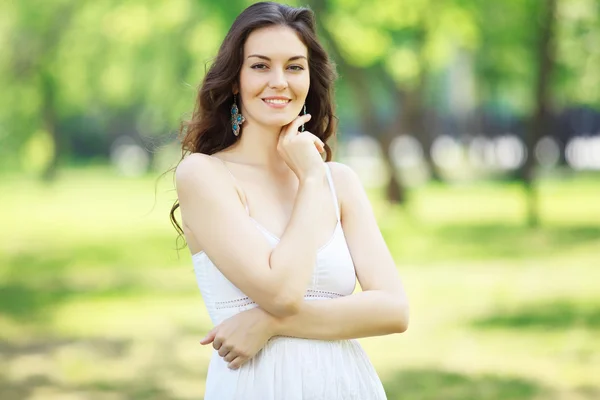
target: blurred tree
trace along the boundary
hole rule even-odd
[[[583,0],[568,1],[562,0],[511,0],[502,2],[480,2],[478,23],[482,36],[482,47],[476,54],[478,80],[482,105],[506,120],[507,116],[518,116],[530,121],[524,133],[527,156],[518,176],[524,184],[527,207],[527,220],[530,226],[536,226],[539,222],[538,200],[535,188],[536,162],[534,155],[537,141],[552,131],[550,126],[552,115],[557,113],[562,98],[563,104],[573,102],[599,105],[597,90],[593,93],[576,82],[574,76],[584,74],[593,87],[600,89],[600,69],[596,68],[592,72],[586,59],[600,59],[600,52],[592,49],[589,55],[580,54],[590,30],[579,31],[573,27],[582,25],[598,30],[598,2]],[[571,43],[575,49],[566,48],[560,43]],[[559,65],[558,74],[554,74],[555,65]],[[577,53],[577,62],[572,56]]]
[[[16,164],[24,147],[35,132],[47,132],[52,139],[51,157],[43,172],[43,178],[53,179],[59,161],[69,156],[72,144],[87,140],[98,132],[102,136],[100,154],[106,157],[109,144],[117,136],[126,134],[139,138],[166,135],[180,122],[183,113],[193,104],[196,91],[188,82],[200,82],[204,72],[204,66],[216,52],[227,26],[208,1],[176,0],[165,2],[151,2],[135,0],[125,3],[109,0],[94,2],[74,3],[66,0],[48,3],[33,0],[3,4],[0,28],[7,50],[0,61],[0,81],[6,89],[0,97],[0,136],[4,164]]]
[[[56,75],[55,55],[63,33],[75,8],[75,3],[64,1],[58,1],[51,4],[38,1],[27,2],[10,2],[3,5],[2,36],[6,38],[4,56],[0,61],[0,67],[3,86],[6,90],[1,99],[0,123],[4,132],[1,138],[7,143],[1,147],[10,163],[18,160],[13,154],[32,136],[35,131],[40,129],[49,134],[52,144],[52,153],[42,175],[47,179],[51,179],[54,174],[59,156],[64,148],[57,131],[58,86]],[[59,20],[63,23],[50,23]]]
[[[119,135],[130,135],[140,139],[169,136],[178,125],[183,113],[191,109],[198,84],[231,23],[241,10],[253,1],[214,2],[209,0],[174,0],[167,2],[101,0],[94,2],[24,0],[0,4],[0,84],[0,164],[16,164],[23,154],[41,159],[38,149],[49,148],[44,177],[53,177],[57,163],[75,151],[106,157],[111,143]],[[412,134],[422,142],[431,172],[437,173],[429,151],[436,134],[447,129],[437,116],[444,114],[468,116],[477,105],[498,115],[530,118],[538,108],[534,88],[539,68],[538,22],[547,3],[536,0],[507,0],[499,3],[476,0],[417,0],[361,2],[357,0],[309,0],[316,13],[321,34],[341,72],[340,92],[354,94],[337,100],[347,125],[354,124],[379,141],[391,177],[388,187],[388,198],[397,203],[405,196],[388,149],[391,142],[400,133]],[[556,14],[560,23],[555,27],[556,73],[546,89],[546,108],[577,104],[600,107],[600,48],[598,41],[600,30],[598,0],[556,0]],[[474,63],[477,86],[471,95],[449,72],[462,66],[457,60]],[[478,130],[474,127],[461,127],[462,131]]]
[[[395,165],[389,150],[392,140],[400,133],[412,134],[419,139],[423,147],[426,160],[434,177],[438,177],[435,165],[431,160],[430,149],[434,137],[427,110],[433,106],[431,93],[433,86],[428,79],[433,75],[438,74],[451,62],[455,52],[462,48],[474,48],[477,42],[477,34],[472,15],[472,4],[468,1],[450,1],[439,4],[428,0],[410,0],[399,2],[376,0],[368,3],[349,0],[311,0],[309,4],[316,14],[320,27],[320,32],[338,65],[344,82],[353,89],[358,114],[363,133],[374,136],[379,142],[390,177],[387,187],[388,200],[398,204],[404,200],[404,190],[398,178]]]
[[[403,203],[405,195],[403,188],[397,176],[396,169],[390,157],[389,147],[395,133],[384,122],[381,118],[381,113],[377,108],[381,104],[374,99],[375,93],[371,86],[370,82],[373,78],[373,71],[354,65],[344,57],[338,44],[329,32],[328,27],[323,22],[326,4],[323,0],[313,0],[312,7],[315,11],[321,29],[319,31],[341,72],[344,83],[350,87],[353,92],[354,98],[357,103],[358,119],[363,133],[375,137],[380,145],[386,168],[391,175],[387,186],[387,198],[394,203]]]
[[[563,108],[574,104],[587,106],[600,110],[600,57],[600,0],[557,0],[555,36],[556,66],[553,82],[553,97],[556,105]]]

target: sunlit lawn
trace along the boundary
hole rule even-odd
[[[524,202],[518,185],[485,183],[450,187],[434,185],[412,191],[407,209],[389,208],[373,197],[382,230],[395,257],[411,301],[411,326],[405,334],[361,340],[384,381],[390,400],[588,399],[600,397],[600,179],[582,177],[569,180],[546,180],[540,185],[542,228],[534,230],[524,227]],[[0,399],[201,399],[210,349],[201,347],[197,342],[211,326],[195,282],[187,249],[176,252],[175,234],[166,217],[175,193],[169,191],[170,176],[160,181],[155,202],[153,178],[133,179],[119,178],[107,169],[67,170],[54,186],[43,186],[26,179],[3,179],[0,189]]]

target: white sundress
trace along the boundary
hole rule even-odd
[[[287,337],[272,337],[255,357],[236,370],[230,370],[214,348],[206,380],[205,400],[386,400],[384,388],[374,368],[358,341],[354,340],[326,341]],[[341,225],[339,207],[329,167],[326,163],[326,174],[333,196],[338,221],[330,240],[319,249],[311,283],[306,291],[305,300],[328,300],[352,294],[355,287],[355,270]],[[226,319],[240,312],[256,307],[255,303],[228,280],[211,261],[203,251],[192,256],[197,283],[213,324],[217,325]],[[254,220],[257,227],[274,248],[280,240]]]

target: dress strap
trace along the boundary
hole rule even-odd
[[[339,205],[331,173],[330,167],[328,163],[326,163],[325,162],[327,179],[331,190],[334,204],[336,213],[337,221],[339,222],[341,217],[340,212]]]
[[[235,177],[227,166],[225,161],[217,157],[213,156],[212,157],[217,159],[221,162],[232,178],[236,185],[242,192],[244,198],[243,201],[246,210],[249,216],[249,209],[247,201],[247,199],[243,190]]]

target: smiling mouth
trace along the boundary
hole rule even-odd
[[[278,105],[283,105],[287,104],[292,101],[289,99],[262,99],[265,103],[269,104]]]

